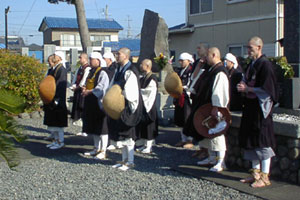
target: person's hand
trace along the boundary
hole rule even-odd
[[[245,82],[241,81],[238,85],[237,83],[237,88],[238,92],[243,92],[247,93],[248,91],[248,87]]]
[[[88,95],[93,91],[91,90],[84,89],[82,93],[82,97],[83,95],[84,97]]]

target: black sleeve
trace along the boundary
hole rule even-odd
[[[58,101],[58,105],[65,105],[66,100],[66,96],[67,80],[67,71],[64,67],[60,67],[57,72],[55,77],[56,81],[56,93],[54,99],[56,101]]]

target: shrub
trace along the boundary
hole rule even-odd
[[[10,53],[5,50],[0,50],[0,89],[5,89],[13,92],[19,96],[24,98],[26,102],[26,111],[30,111],[36,109],[38,104],[40,100],[38,89],[39,84],[44,77],[47,68],[45,64],[38,63],[40,62],[34,58],[26,56],[22,56],[15,54]]]

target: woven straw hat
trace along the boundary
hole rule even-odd
[[[168,73],[165,79],[164,86],[167,92],[174,98],[179,98],[182,94],[183,91],[182,82],[180,78],[176,72],[170,72],[172,73]]]
[[[44,78],[41,82],[39,86],[39,94],[44,104],[48,104],[51,103],[55,95],[56,89],[56,85],[54,77],[52,75],[48,75],[48,76]]]
[[[221,135],[226,133],[231,123],[231,116],[229,110],[226,108],[218,108],[218,111],[221,112],[226,122],[226,126],[225,129],[217,133],[211,135],[210,133],[209,135],[209,128],[206,126],[210,126],[211,128],[215,127],[218,122],[216,119],[212,118],[210,118],[212,109],[213,108],[212,104],[209,103],[199,107],[195,113],[194,115],[193,122],[195,128],[198,134],[199,134],[205,137],[206,138],[213,138]],[[206,123],[203,122],[206,121]]]
[[[120,118],[121,114],[125,107],[125,99],[123,95],[122,94],[122,90],[120,86],[116,84],[110,88],[106,94],[103,99],[103,105],[104,109],[108,116],[115,120],[117,120]]]

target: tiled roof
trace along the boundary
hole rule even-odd
[[[121,39],[123,40],[119,40],[119,42],[104,42],[103,45],[105,47],[111,47],[111,51],[118,51],[120,48],[125,47],[129,48],[131,51],[131,55],[134,56],[139,56],[140,50],[140,39]]]
[[[42,25],[44,23],[46,24],[48,28],[63,28],[78,29],[77,19],[75,18],[69,18],[51,17],[44,17],[44,18],[39,28],[39,31],[41,31]],[[112,19],[103,19],[87,18],[87,22],[89,30],[90,29],[94,29],[111,30],[123,30],[123,28],[119,23]]]

